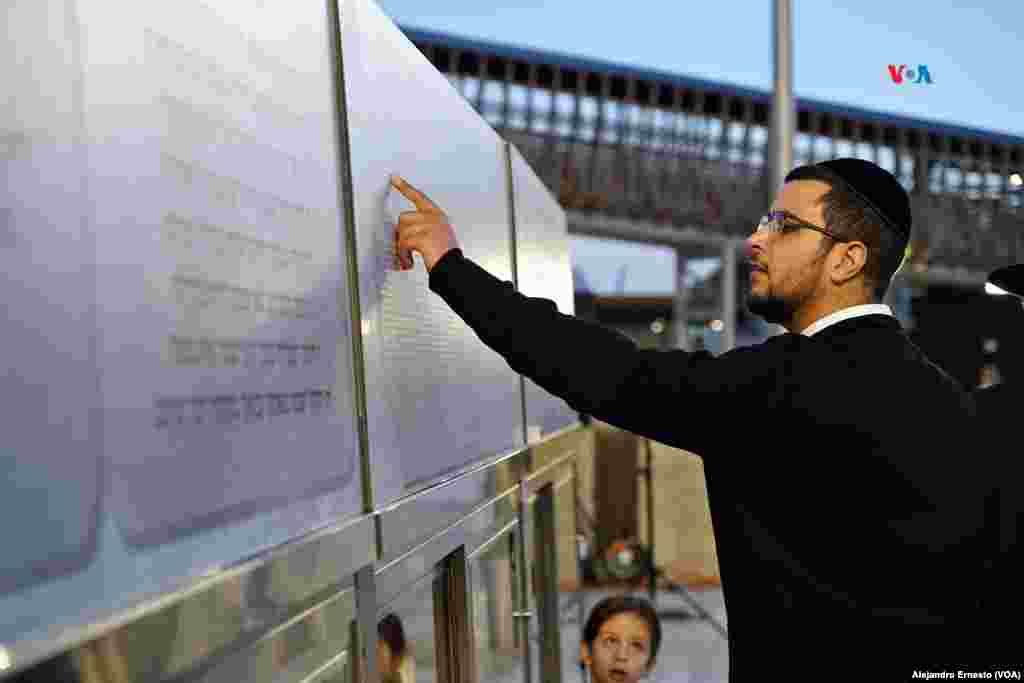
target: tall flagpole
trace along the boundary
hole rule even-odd
[[[795,126],[795,105],[792,88],[792,70],[793,50],[791,24],[791,0],[774,0],[773,21],[774,87],[771,114],[770,148],[771,154],[769,176],[768,201],[771,202],[782,186],[785,175],[793,168],[793,137]]]
[[[792,85],[792,70],[793,50],[791,26],[791,0],[773,0],[773,42],[774,82],[771,113],[770,147],[766,206],[773,202],[783,185],[785,176],[793,168],[793,137],[796,119]],[[784,333],[785,329],[780,325],[770,325],[771,335]]]

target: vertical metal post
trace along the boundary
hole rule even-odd
[[[557,529],[554,486],[548,483],[538,491],[534,505],[534,524],[535,570],[537,574],[538,602],[537,606],[541,640],[539,652],[541,683],[558,683],[561,679],[562,666],[561,657],[559,592],[558,585]]]
[[[773,40],[774,54],[774,84],[771,123],[771,156],[768,195],[770,201],[783,185],[784,178],[793,165],[793,136],[795,124],[795,109],[792,86],[792,64],[791,5],[790,0],[774,0],[773,24],[774,30]]]
[[[356,620],[358,638],[351,650],[353,654],[353,667],[357,672],[356,680],[360,683],[378,683],[380,679],[377,667],[377,607],[375,581],[373,565],[367,565],[355,573]]]
[[[690,348],[688,329],[688,305],[689,291],[686,280],[687,264],[687,255],[683,247],[678,247],[676,251],[676,272],[675,295],[673,305],[673,340],[675,348],[686,350]]]
[[[516,550],[514,560],[520,569],[517,573],[518,583],[517,590],[518,596],[515,613],[517,633],[523,645],[524,683],[533,683],[533,658],[531,638],[531,621],[535,616],[530,605],[530,592],[532,588],[530,578],[530,568],[527,558],[527,545],[532,539],[528,523],[529,491],[521,480],[518,489],[518,521]]]
[[[735,346],[736,340],[737,275],[737,250],[739,246],[734,242],[730,240],[723,245],[722,252],[721,286],[722,308],[721,318],[723,325],[721,352],[727,352]]]
[[[646,457],[644,470],[645,496],[648,550],[648,584],[649,599],[652,604],[656,604],[657,594],[657,575],[655,549],[655,526],[653,480],[653,449],[649,438],[644,439]]]
[[[476,681],[475,649],[473,639],[467,583],[468,568],[464,546],[460,546],[441,561],[441,570],[435,576],[433,582],[433,595],[435,638],[435,653],[437,665],[438,683],[483,683]]]

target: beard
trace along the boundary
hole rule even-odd
[[[762,318],[768,323],[777,324],[782,324],[791,319],[794,309],[793,303],[782,297],[773,295],[756,295],[751,293],[748,297],[746,306],[749,312]]]
[[[816,257],[809,266],[815,270],[806,272],[806,276],[798,282],[791,282],[791,292],[789,296],[783,296],[775,293],[776,288],[775,284],[770,283],[766,292],[761,294],[754,294],[752,281],[747,292],[746,308],[751,313],[764,319],[766,322],[785,326],[792,321],[795,313],[812,295],[814,284],[820,277],[820,265],[827,254],[822,252]]]

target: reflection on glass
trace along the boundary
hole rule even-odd
[[[352,672],[352,667],[349,666],[349,655],[346,653],[325,667],[305,683],[354,683]]]
[[[523,645],[517,633],[514,618],[516,588],[518,580],[515,561],[514,542],[515,536],[511,534],[495,540],[472,558],[469,563],[469,585],[476,653],[477,681],[502,681],[514,682],[522,680]]]
[[[343,662],[349,643],[350,628],[355,612],[354,595],[350,590],[332,596],[308,610],[285,620],[243,651],[215,665],[197,680],[207,683],[242,681],[257,683],[285,680],[305,680],[316,673],[314,680],[337,680],[345,668]]]
[[[385,633],[391,642],[384,653],[378,650],[378,664],[387,664],[388,668],[381,667],[381,683],[432,683],[437,680],[435,649],[435,633],[432,574],[424,578],[382,610],[381,619],[378,623],[378,635]]]
[[[388,613],[378,622],[377,661],[379,675],[382,683],[403,683],[415,680],[415,660],[411,655],[409,646],[401,619],[395,613]]]
[[[577,558],[576,502],[575,497],[574,480],[570,475],[555,483],[555,500],[557,548],[558,580],[559,591],[576,591],[579,586],[579,576]]]

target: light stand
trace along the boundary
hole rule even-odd
[[[653,484],[653,451],[650,439],[644,438],[645,452],[645,464],[637,473],[644,478],[646,503],[646,522],[648,533],[648,580],[649,598],[661,620],[683,621],[693,619],[707,621],[723,638],[727,638],[727,631],[692,595],[686,586],[674,582],[663,569],[657,568],[655,549],[654,499]],[[657,609],[657,589],[659,576],[668,591],[682,598],[690,607],[694,613],[686,610]]]

